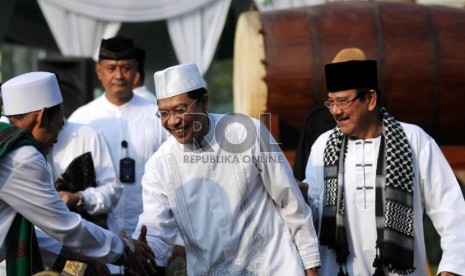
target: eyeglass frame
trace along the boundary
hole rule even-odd
[[[359,99],[365,95],[364,93],[362,96],[362,93],[357,93],[357,94],[353,99],[349,100],[333,100],[335,101],[326,100],[324,103],[325,107],[329,109],[327,110],[330,110],[336,106],[342,110],[349,108],[352,103],[358,99]]]
[[[183,116],[186,111],[197,101],[197,99],[187,106],[184,104],[179,105],[174,108],[175,109],[169,110],[162,110],[164,111],[160,112],[159,108],[156,113],[156,116],[161,119],[168,118],[169,118],[170,113],[173,117],[179,117]],[[181,106],[183,107],[178,107]]]

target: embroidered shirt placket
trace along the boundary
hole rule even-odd
[[[254,215],[253,211],[250,207],[248,196],[249,194],[245,170],[241,161],[232,163],[234,164],[235,175],[238,187],[240,192],[242,203],[240,209],[245,213],[246,223],[244,227],[248,233],[246,234],[249,238],[249,251],[247,256],[236,256],[235,265],[239,267],[243,267],[243,262],[246,262],[241,258],[253,258],[253,260],[249,261],[253,265],[249,269],[255,270],[259,273],[262,260],[263,252],[262,253],[264,240],[262,236],[254,230],[250,231],[252,229],[257,229],[254,219]],[[228,134],[228,140],[237,142],[240,139],[237,136],[237,134],[232,132]],[[234,143],[229,143],[230,147],[235,147],[237,147]],[[231,148],[230,151],[231,152],[237,152],[237,148],[235,151]],[[238,160],[241,160],[241,154],[236,154],[239,156]]]
[[[194,233],[193,226],[190,219],[187,209],[186,202],[182,189],[182,181],[176,158],[173,154],[169,154],[166,158],[170,172],[171,180],[172,184],[168,187],[171,189],[169,196],[175,196],[170,200],[175,200],[178,208],[173,208],[173,213],[179,217],[181,221],[181,225],[178,225],[178,227],[182,228],[188,245],[191,246],[197,259],[194,265],[194,270],[199,273],[195,275],[207,275],[207,264],[205,259],[198,245],[194,239]]]
[[[367,208],[366,203],[366,194],[367,190],[371,190],[375,188],[372,186],[367,186],[366,183],[366,172],[365,168],[368,167],[372,167],[372,164],[366,164],[365,161],[365,144],[373,144],[371,143],[373,142],[369,141],[362,140],[355,143],[357,145],[361,145],[362,149],[362,163],[356,164],[356,167],[362,167],[363,169],[363,186],[356,187],[357,190],[362,190],[364,194],[364,206],[365,210]]]

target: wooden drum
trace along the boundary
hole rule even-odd
[[[441,144],[465,144],[465,10],[454,8],[403,3],[375,2],[344,2],[270,12],[248,12],[241,15],[236,28],[234,63],[234,111],[257,117],[261,113],[270,113],[279,118],[279,136],[284,149],[295,149],[305,117],[311,109],[325,100],[327,94],[324,82],[324,65],[330,62],[339,50],[348,47],[358,47],[366,53],[367,57],[378,61],[378,74],[383,104],[399,120],[419,125]]]

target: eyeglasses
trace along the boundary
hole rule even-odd
[[[356,100],[360,98],[360,95],[358,95],[353,98],[354,99],[348,100],[338,100],[336,101],[328,100],[324,102],[324,105],[330,110],[335,106],[341,109],[346,109]]]
[[[194,100],[189,106],[183,105],[176,107],[172,110],[157,110],[156,115],[158,117],[162,119],[164,119],[168,118],[170,114],[175,117],[180,117],[186,113],[186,111],[198,100]]]
[[[156,115],[160,118],[168,118],[171,113],[174,117],[179,117],[183,115],[187,110],[188,109],[186,106],[182,106],[169,111],[161,110],[163,111],[157,110],[157,111]]]

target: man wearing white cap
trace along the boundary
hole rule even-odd
[[[142,182],[143,188],[144,211],[139,219],[138,229],[145,223],[148,227],[147,239],[157,257],[165,254],[172,242],[177,228],[184,241],[187,254],[187,269],[189,275],[317,275],[316,267],[320,265],[317,236],[313,227],[311,211],[305,203],[293,176],[290,165],[267,129],[256,120],[244,115],[207,114],[208,97],[204,82],[196,64],[180,64],[154,74],[160,116],[163,125],[172,135],[148,161]]]
[[[100,226],[108,229],[108,221],[115,221],[107,218],[112,216],[111,211],[117,203],[121,195],[123,187],[116,178],[116,174],[109,150],[102,135],[89,126],[70,122],[65,119],[59,135],[47,156],[47,161],[52,181],[60,184],[55,184],[61,198],[70,210],[78,213],[84,218]],[[38,229],[35,229],[38,239],[44,264],[58,271],[62,271],[64,265],[69,257],[63,246]],[[75,183],[75,178],[79,178],[79,183]]]
[[[49,235],[80,255],[89,257],[102,262],[121,264],[125,263],[132,270],[136,269],[144,274],[149,267],[147,261],[153,262],[153,254],[143,242],[131,239],[121,239],[116,235],[84,220],[78,214],[70,212],[59,196],[52,184],[45,157],[57,137],[63,122],[63,111],[62,98],[55,75],[47,72],[32,72],[15,77],[1,86],[4,104],[4,113],[15,126],[0,123],[0,261],[6,259],[8,275],[30,275],[43,269],[32,225],[37,226]]]

